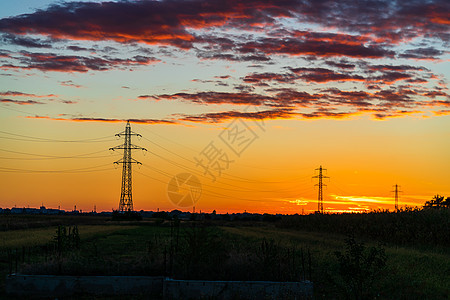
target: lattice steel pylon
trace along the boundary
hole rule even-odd
[[[398,209],[398,205],[399,193],[403,191],[401,191],[399,190],[400,186],[397,184],[396,183],[393,187],[396,189],[391,192],[394,192],[395,204],[394,203],[395,207],[395,210],[397,213]]]
[[[314,185],[319,187],[318,194],[318,211],[319,213],[323,213],[323,186],[326,186],[326,184],[323,184],[323,178],[329,178],[328,176],[324,176],[322,172],[323,171],[327,169],[323,169],[321,165],[317,170],[319,170],[319,174],[311,178],[318,178],[319,180],[318,184]]]
[[[120,137],[124,136],[124,144],[113,147],[109,150],[116,150],[123,149],[124,151],[123,158],[113,163],[116,164],[123,164],[122,175],[122,180],[121,195],[119,205],[119,211],[122,212],[129,211],[133,211],[132,188],[132,164],[142,164],[136,160],[131,157],[131,150],[141,150],[148,151],[144,148],[131,144],[131,136],[135,135],[136,136],[141,137],[141,135],[131,131],[131,126],[128,120],[126,126],[125,131],[114,135]]]

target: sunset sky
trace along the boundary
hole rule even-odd
[[[343,0],[339,1],[274,0],[270,1],[233,0],[87,1],[17,0],[0,2],[0,207],[48,207],[72,210],[75,205],[84,211],[117,209],[120,196],[122,169],[112,163],[121,158],[121,152],[107,150],[124,142],[113,135],[123,131],[127,120],[131,121],[132,130],[142,135],[142,139],[133,138],[133,144],[146,148],[148,152],[134,151],[133,156],[142,166],[133,166],[133,200],[135,210],[192,210],[192,206],[180,207],[171,202],[167,193],[169,181],[180,172],[196,175],[202,184],[202,194],[195,205],[196,211],[280,213],[309,213],[317,210],[316,168],[327,168],[324,193],[324,209],[329,212],[394,209],[393,185],[400,184],[400,206],[420,206],[437,194],[450,196],[450,101],[448,89],[450,70],[450,1]]]

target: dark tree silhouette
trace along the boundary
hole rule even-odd
[[[444,199],[445,197],[438,194],[436,194],[430,201],[426,201],[424,207],[425,208],[446,208],[450,207],[450,197],[448,197],[445,199]]]

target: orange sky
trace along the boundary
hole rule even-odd
[[[213,125],[194,127],[163,125],[132,125],[132,130],[144,135],[141,140],[134,139],[133,143],[148,149],[148,154],[137,150],[132,156],[144,164],[138,168],[134,165],[133,182],[134,205],[136,210],[171,210],[175,209],[192,210],[192,207],[178,207],[171,202],[167,195],[167,184],[174,175],[187,172],[195,175],[201,180],[203,193],[196,205],[196,210],[226,212],[308,213],[317,209],[317,179],[311,179],[320,164],[327,169],[324,192],[324,210],[329,211],[362,211],[381,208],[393,210],[393,184],[401,185],[400,206],[420,206],[436,193],[449,195],[446,173],[449,166],[447,154],[450,139],[441,139],[442,133],[426,134],[434,128],[439,128],[449,135],[444,125],[448,117],[422,119],[394,119],[380,122],[366,119],[301,121],[295,120],[264,121],[264,131],[252,123],[248,123],[259,135],[239,157],[231,157],[234,161],[215,181],[194,163],[194,157],[199,157],[202,150],[212,141],[220,146],[218,135],[230,129],[225,125]],[[3,152],[3,156],[21,158],[17,160],[1,160],[5,168],[40,171],[30,173],[10,171],[2,173],[2,207],[37,207],[43,204],[48,207],[70,210],[76,205],[79,210],[90,211],[96,204],[97,210],[109,210],[117,208],[120,195],[121,166],[115,168],[112,163],[121,158],[121,154],[106,150],[121,143],[112,136],[116,133],[123,131],[125,123],[99,123],[60,122],[41,120],[13,120],[9,124],[20,124],[29,130],[21,133],[31,136],[39,135],[32,128],[44,128],[45,136],[63,140],[70,136],[75,140],[87,140],[97,137],[112,137],[105,141],[95,142],[45,142],[10,140],[2,144],[2,149],[51,156],[63,156],[63,158],[51,158]],[[69,170],[68,172],[42,173],[47,170]]]

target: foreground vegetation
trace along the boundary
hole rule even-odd
[[[377,211],[366,213],[350,214],[327,214],[323,215],[319,214],[283,216],[280,222],[276,223],[278,227],[318,232],[334,233],[338,234],[347,235],[353,234],[363,239],[373,240],[385,243],[394,246],[405,246],[431,248],[441,248],[443,251],[450,248],[450,208],[430,209],[406,208],[394,213],[387,211]]]
[[[434,210],[422,213],[415,211],[404,211],[396,214],[385,212],[360,215],[317,215],[284,217],[280,220],[271,222],[242,221],[238,222],[212,221],[189,221],[149,219],[138,222],[114,222],[104,219],[101,224],[86,225],[86,217],[82,217],[74,235],[73,218],[65,228],[54,226],[0,232],[0,267],[2,279],[16,265],[9,260],[18,260],[18,272],[34,274],[107,275],[162,275],[185,279],[230,280],[262,280],[295,281],[306,279],[314,282],[314,298],[322,299],[448,299],[450,294],[450,256],[448,244],[448,211]],[[419,224],[427,229],[418,229]],[[389,238],[393,231],[396,235]],[[428,229],[428,235],[423,234]]]

